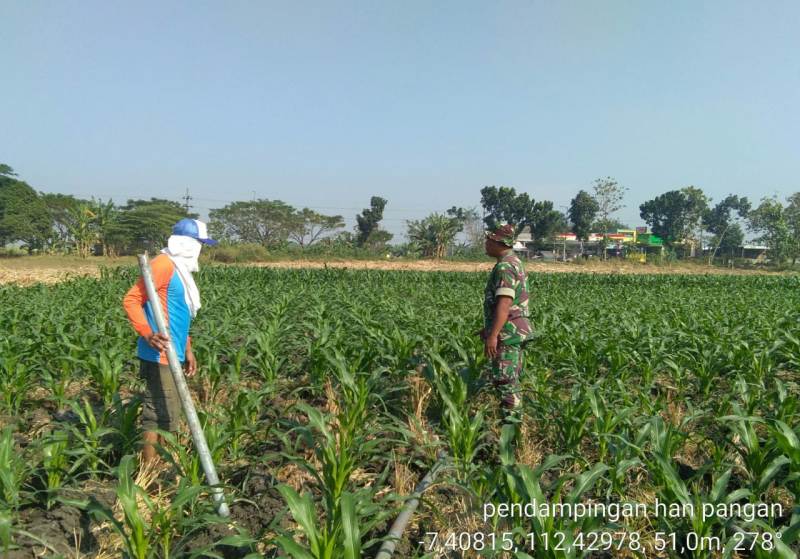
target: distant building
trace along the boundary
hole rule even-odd
[[[527,244],[533,242],[533,240],[529,226],[524,226],[523,228],[517,236],[517,243],[521,243],[527,246]]]
[[[634,253],[646,254],[651,253],[659,253],[663,251],[663,240],[656,235],[647,232],[646,228],[641,227],[634,229],[622,229],[606,233],[594,232],[589,234],[587,240],[583,242],[572,232],[557,232],[550,238],[546,244],[551,246],[553,253],[560,255],[558,258],[566,260],[582,255],[592,254],[601,255],[604,247],[606,252],[613,255],[620,255]],[[514,250],[522,255],[527,255],[533,251],[533,239],[529,227],[525,226],[518,235]],[[541,242],[538,248],[543,248]]]

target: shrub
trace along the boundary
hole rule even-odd
[[[217,262],[230,263],[235,263],[261,261],[269,259],[270,255],[269,251],[262,245],[254,243],[244,243],[233,245],[222,245],[209,249],[207,253],[209,260]]]

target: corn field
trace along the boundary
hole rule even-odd
[[[522,381],[523,415],[519,426],[504,425],[497,396],[486,381],[481,329],[482,273],[280,270],[208,267],[197,276],[204,305],[191,330],[200,371],[189,383],[233,514],[228,520],[217,516],[187,431],[168,438],[161,451],[167,466],[153,473],[138,466],[138,363],[135,358],[135,336],[121,309],[121,297],[139,274],[133,269],[106,271],[100,279],[78,279],[51,286],[0,286],[0,557],[284,557],[314,559],[374,557],[409,494],[444,452],[447,456],[398,545],[394,557],[759,557],[796,557],[800,528],[800,314],[800,278],[787,276],[648,276],[551,274],[530,276],[531,310],[536,337],[527,347]],[[531,504],[647,506],[647,515],[594,515],[498,514]],[[713,509],[721,514],[656,514],[655,502],[691,511]]]

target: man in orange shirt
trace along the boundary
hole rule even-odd
[[[156,332],[155,320],[142,278],[128,291],[123,300],[123,306],[130,322],[139,335],[137,354],[140,360],[140,374],[147,384],[143,396],[142,418],[143,436],[143,461],[149,462],[157,459],[156,444],[160,441],[156,429],[173,432],[178,430],[181,414],[181,404],[166,357],[167,344],[171,339],[179,359],[183,362],[187,378],[196,374],[197,365],[191,346],[189,331],[191,322],[201,305],[199,293],[192,274],[199,269],[198,259],[203,244],[215,245],[216,241],[208,238],[206,224],[200,221],[186,218],[179,221],[174,227],[166,248],[150,262],[153,279],[167,323],[168,335]]]

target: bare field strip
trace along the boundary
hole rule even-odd
[[[136,264],[132,258],[123,258],[111,261],[94,262],[71,259],[60,262],[55,258],[30,260],[21,258],[0,262],[0,284],[13,283],[23,285],[39,283],[51,284],[77,277],[99,277],[101,267],[111,267]],[[212,264],[216,266],[234,266],[291,269],[313,269],[336,268],[399,271],[427,271],[488,272],[492,266],[492,261],[474,262],[420,260],[415,261],[381,260],[301,260],[297,259],[243,264]],[[682,264],[660,266],[635,264],[626,262],[601,262],[582,264],[550,262],[527,262],[526,267],[529,273],[571,273],[628,274],[772,275],[780,273],[763,270],[745,270]]]
[[[525,262],[526,270],[530,273],[588,273],[611,274],[685,274],[704,275],[708,274],[719,275],[774,275],[779,273],[765,270],[744,270],[681,264],[669,266],[644,265],[624,262],[600,262],[585,264],[550,262],[546,263]],[[246,265],[258,267],[299,269],[305,268],[312,269],[333,268],[363,269],[397,271],[431,271],[487,272],[493,268],[493,262],[488,259],[484,262],[470,262],[423,260],[412,261],[348,260],[325,261],[293,260],[256,263]]]

